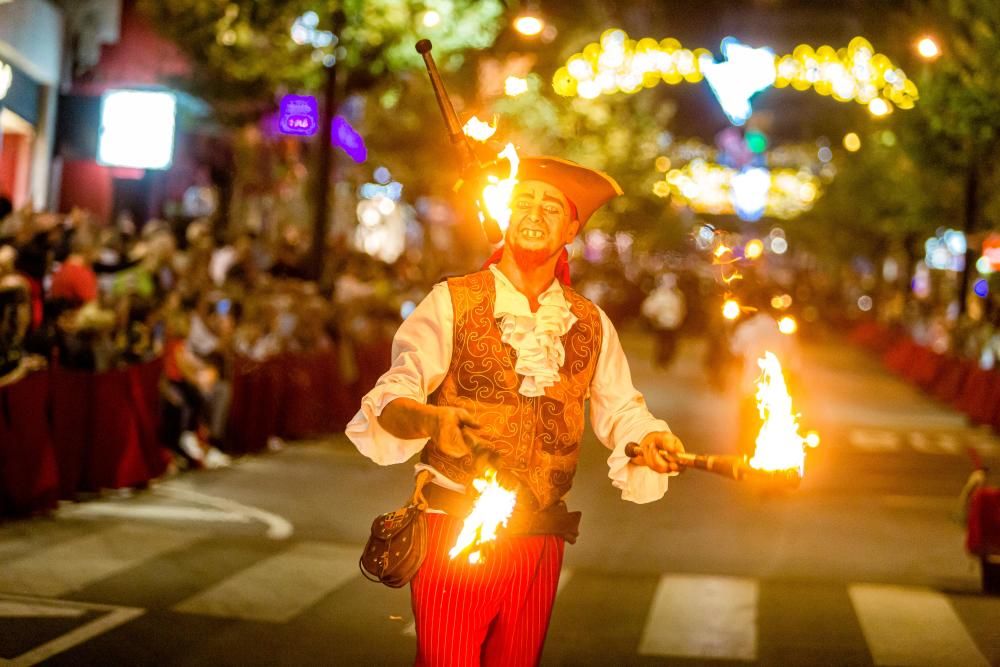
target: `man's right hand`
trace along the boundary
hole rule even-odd
[[[472,453],[473,449],[485,444],[479,434],[480,425],[469,411],[463,408],[444,406],[436,406],[434,415],[435,417],[432,437],[443,453],[455,458],[461,458]]]

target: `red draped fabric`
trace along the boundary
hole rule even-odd
[[[26,515],[55,508],[59,492],[58,468],[48,419],[50,378],[48,371],[36,371],[19,381],[0,390],[0,499],[0,515]]]
[[[135,405],[135,393],[131,374],[127,368],[96,373],[93,378],[92,400],[94,409],[91,445],[87,462],[87,482],[95,488],[117,488],[142,485],[152,478],[143,447],[142,442],[144,428]]]
[[[97,491],[83,476],[86,469],[84,463],[89,454],[92,425],[92,395],[93,373],[69,370],[54,363],[51,372],[52,430],[59,471],[60,498],[72,499],[78,491]]]
[[[966,546],[967,551],[972,554],[1000,554],[1000,488],[992,488],[988,487],[978,489],[971,498],[968,516]]]

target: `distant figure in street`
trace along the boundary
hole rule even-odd
[[[669,272],[661,275],[658,279],[658,283],[642,303],[640,311],[652,327],[656,343],[655,356],[656,364],[661,368],[666,368],[671,362],[676,351],[680,328],[686,316],[686,307],[684,295],[677,286],[677,276]]]

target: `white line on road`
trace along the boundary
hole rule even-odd
[[[851,445],[859,449],[870,452],[891,452],[898,451],[901,446],[899,434],[891,431],[863,429],[854,429],[849,432],[848,438]]]
[[[57,600],[52,601],[16,596],[3,595],[3,601],[12,604],[21,604],[38,608],[46,607],[52,610],[64,609],[67,615],[80,616],[89,611],[108,612],[103,615],[62,635],[11,659],[0,659],[0,665],[7,667],[31,667],[88,640],[113,629],[143,614],[143,609]],[[52,616],[56,614],[43,612],[36,615]]]
[[[112,526],[100,531],[65,541],[4,563],[0,569],[0,591],[5,592],[56,597],[78,590],[92,583],[116,574],[169,551],[185,547],[202,537],[161,526],[151,527],[129,524]]]
[[[757,615],[758,583],[750,578],[665,575],[659,581],[640,641],[639,654],[645,655],[742,660],[755,660],[757,649]]]
[[[229,499],[205,494],[170,483],[165,483],[154,488],[155,493],[178,499],[199,503],[232,513],[240,514],[264,523],[267,527],[266,537],[276,540],[288,539],[294,532],[294,528],[291,522],[279,515]]]
[[[63,517],[80,518],[125,518],[129,519],[208,522],[250,523],[252,519],[244,514],[226,511],[186,506],[168,505],[153,505],[117,502],[112,503],[93,502],[61,509],[58,514]]]
[[[175,611],[190,613],[277,623],[287,622],[334,590],[353,579],[361,577],[358,562],[360,548],[304,541],[238,572],[210,588],[174,606]]]
[[[929,589],[867,584],[854,584],[849,587],[849,593],[875,664],[904,667],[921,665],[952,666],[987,666],[987,662],[974,643],[946,597],[942,594]]]
[[[42,604],[34,601],[26,602],[0,599],[0,618],[22,618],[53,617],[72,618],[81,616],[87,611],[79,608],[70,608],[48,604]]]

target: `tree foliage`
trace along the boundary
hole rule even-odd
[[[166,37],[178,44],[195,62],[192,81],[182,82],[193,93],[211,102],[224,117],[239,121],[273,105],[274,94],[284,91],[307,91],[320,89],[324,76],[323,58],[336,57],[348,93],[368,89],[384,78],[421,65],[421,59],[412,46],[422,37],[433,38],[439,63],[444,70],[460,67],[465,50],[489,47],[497,35],[504,10],[502,0],[139,0],[138,7]],[[314,30],[339,33],[333,39],[299,43],[291,37],[294,22],[311,10],[319,18]],[[425,25],[426,12],[435,12],[441,21],[430,27]],[[336,12],[342,12],[342,30],[334,26]]]

